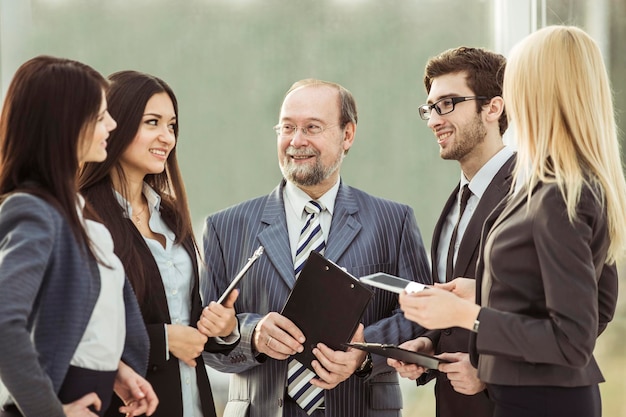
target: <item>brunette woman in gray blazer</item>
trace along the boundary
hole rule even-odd
[[[626,183],[623,175],[608,77],[599,48],[586,33],[576,27],[552,26],[533,33],[514,48],[508,61],[503,88],[505,105],[517,137],[518,159],[514,174],[514,189],[501,214],[485,223],[480,262],[477,269],[476,299],[462,278],[450,287],[451,292],[435,288],[415,294],[404,294],[399,298],[406,317],[430,328],[461,327],[475,331],[475,348],[479,354],[478,377],[487,383],[490,396],[495,402],[495,417],[558,416],[601,417],[601,403],[598,385],[604,379],[593,355],[597,336],[611,319],[616,306],[617,280],[614,263],[626,247],[626,223],[622,220],[626,207]]]
[[[50,417],[95,416],[103,412],[113,391],[124,401],[123,411],[129,415],[152,414],[159,403],[149,383],[138,374],[146,370],[148,342],[138,307],[119,260],[114,254],[111,236],[103,225],[83,217],[84,201],[78,193],[76,178],[79,166],[84,162],[105,160],[108,134],[117,125],[107,111],[105,96],[107,83],[101,75],[87,65],[71,60],[41,56],[29,60],[18,69],[8,89],[0,120],[0,405],[0,416]]]

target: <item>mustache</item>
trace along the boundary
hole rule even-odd
[[[292,146],[289,146],[286,150],[286,154],[289,156],[308,156],[312,155],[319,156],[320,152],[312,148],[296,148]]]

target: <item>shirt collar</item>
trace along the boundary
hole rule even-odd
[[[494,155],[490,160],[486,162],[469,182],[462,172],[461,175],[460,188],[462,189],[465,184],[469,184],[469,187],[472,193],[480,199],[496,174],[506,162],[514,153],[510,147],[504,146],[501,150]]]
[[[285,187],[285,197],[288,204],[287,205],[296,214],[297,218],[301,218],[303,214],[305,205],[309,201],[313,199],[302,190],[290,181],[287,181]],[[334,206],[340,183],[339,179],[326,193],[316,200],[324,205],[324,206],[332,216],[334,210]]]
[[[151,186],[144,182],[142,192],[146,198],[151,215],[153,211],[159,211],[160,207],[161,197]],[[120,205],[124,210],[124,216],[127,218],[131,218],[132,214],[132,207],[130,203],[116,190],[114,190],[117,200]]]

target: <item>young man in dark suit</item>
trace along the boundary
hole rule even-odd
[[[512,150],[503,144],[502,136],[508,126],[502,96],[502,84],[505,62],[504,56],[477,48],[460,47],[446,51],[428,61],[425,70],[424,82],[428,95],[427,104],[420,107],[420,117],[427,121],[435,136],[443,159],[459,161],[462,177],[445,204],[434,230],[431,249],[433,279],[435,283],[446,283],[459,276],[474,278],[482,227],[486,218],[510,190],[512,169],[515,157]],[[424,368],[389,359],[388,363],[396,368],[401,376],[416,380],[419,386],[435,378],[436,409],[438,417],[456,417],[460,416],[487,417],[493,415],[493,406],[486,393],[485,386],[477,377],[477,370],[470,363],[468,352],[470,331],[459,328],[430,331],[416,339],[405,342],[401,346],[408,349],[438,355],[453,362],[427,372]]]

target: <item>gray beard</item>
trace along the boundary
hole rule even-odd
[[[281,171],[286,180],[300,186],[312,186],[320,184],[338,170],[342,162],[345,155],[342,153],[334,162],[334,163],[325,170],[319,161],[312,167],[299,167],[292,164],[288,156],[286,156],[284,164],[280,166]]]

